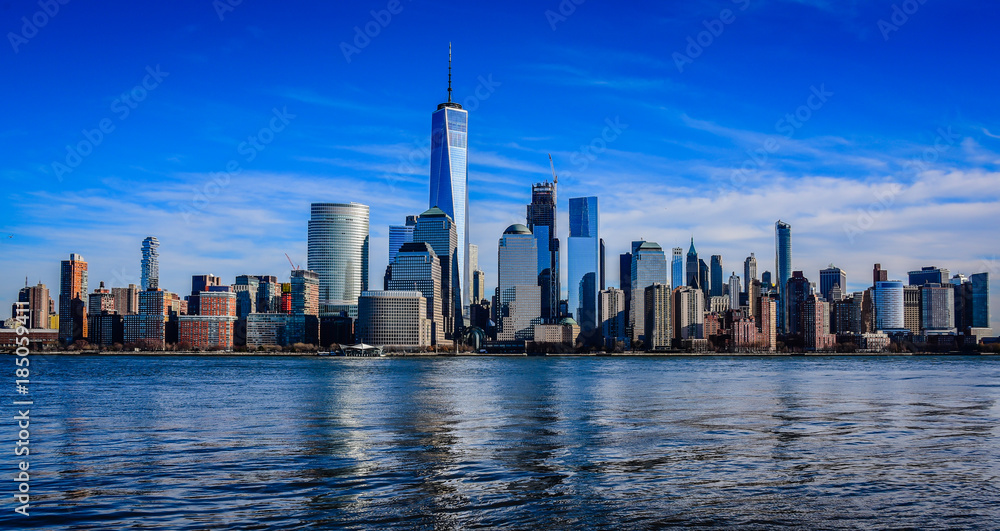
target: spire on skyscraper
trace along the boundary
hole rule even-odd
[[[449,41],[449,55],[448,78],[448,102],[451,103],[452,101],[452,45]]]

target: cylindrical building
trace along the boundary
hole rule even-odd
[[[347,311],[350,317],[357,317],[357,305],[361,292],[368,290],[369,232],[369,206],[353,202],[348,204],[338,203],[312,203],[311,208],[311,218],[308,224],[308,257],[307,268],[319,274],[319,299],[321,315]]]

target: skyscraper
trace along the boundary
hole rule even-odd
[[[606,349],[613,350],[619,340],[625,339],[626,328],[625,293],[620,289],[610,288],[599,292],[599,311],[603,337]]]
[[[405,225],[393,225],[389,226],[389,264],[393,263],[397,252],[401,248],[404,243],[412,242],[413,233],[416,223],[417,216],[411,215],[406,217]]]
[[[779,296],[777,318],[777,326],[779,331],[788,331],[785,316],[787,305],[784,294],[787,283],[792,274],[791,241],[791,225],[779,220],[775,223],[776,275],[775,282]]]
[[[730,302],[730,308],[735,309],[740,309],[740,293],[742,292],[741,285],[741,280],[739,276],[735,275],[733,271],[729,278],[728,283]]]
[[[710,259],[710,269],[711,279],[710,296],[723,296],[725,293],[725,282],[723,278],[723,272],[722,259],[721,255],[712,255]]]
[[[533,325],[541,323],[541,307],[542,289],[537,282],[538,259],[537,240],[525,225],[515,224],[508,227],[504,232],[498,243],[498,281],[499,301],[497,331],[499,341],[533,340]],[[571,254],[574,246],[570,243]]]
[[[743,278],[744,284],[744,292],[747,292],[752,282],[757,279],[757,262],[754,253],[751,253],[750,256],[745,259],[744,266],[744,274]]]
[[[876,263],[873,267],[873,288],[878,282],[887,281],[888,279],[887,270],[882,269],[880,264]]]
[[[19,291],[18,302],[28,303],[29,316],[27,328],[32,329],[49,329],[50,325],[49,315],[50,299],[49,291],[46,285],[40,283],[35,286],[27,286]]]
[[[88,288],[88,265],[80,254],[71,254],[69,260],[61,261],[61,270],[59,304],[59,338],[61,342],[69,344],[87,337],[86,299]]]
[[[141,290],[158,289],[158,249],[159,243],[157,237],[149,236],[144,239],[142,243],[141,282]]]
[[[700,289],[702,286],[700,282],[699,267],[699,260],[697,251],[696,251],[692,236],[690,247],[687,254],[685,271],[686,273],[686,280],[685,285]]]
[[[353,202],[349,203],[312,203],[311,208],[311,218],[308,223],[308,247],[307,268],[319,276],[319,296],[320,314],[335,314],[346,310],[350,317],[357,317],[357,301],[362,291],[368,290],[369,256],[369,206]]]
[[[924,332],[955,333],[954,298],[954,290],[950,284],[927,283],[919,286],[921,299],[920,308],[921,314],[920,327]]]
[[[655,283],[645,287],[643,294],[643,311],[644,341],[648,350],[654,350],[660,348],[668,348],[672,345],[673,331],[672,294],[669,284]]]
[[[624,294],[623,306],[624,304],[623,327],[628,326],[630,319],[631,283],[631,266],[633,253],[629,252],[620,254],[619,261],[619,285]],[[635,246],[635,242],[633,242],[633,249]]]
[[[786,306],[786,327],[785,332],[789,334],[803,334],[804,330],[803,309],[803,305],[808,297],[812,294],[811,284],[801,271],[795,271],[787,283],[783,292],[785,298],[784,302]]]
[[[569,215],[570,230],[568,244],[569,257],[568,272],[568,308],[581,328],[581,334],[586,337],[591,336],[597,328],[597,301],[599,289],[599,275],[600,263],[598,198],[594,197],[570,198],[569,206],[570,210]]]
[[[561,290],[559,262],[559,240],[557,236],[557,182],[545,182],[532,185],[532,201],[527,207],[526,221],[527,226],[537,241],[539,257],[538,262],[539,273],[538,284],[542,289],[542,317],[552,324],[556,321]]]
[[[985,272],[970,275],[972,307],[971,327],[976,328],[987,329],[991,328],[991,314],[989,305],[990,299],[989,272]]]
[[[431,322],[431,344],[438,344],[440,340],[444,339],[444,315],[442,311],[442,295],[441,266],[440,261],[431,246],[425,242],[411,242],[403,245],[400,249],[391,265],[392,271],[391,279],[388,286],[390,291],[419,291],[426,300],[425,306],[427,319]]]
[[[846,292],[846,272],[832,264],[827,268],[820,271],[820,292],[822,296],[826,301],[830,302],[841,299],[843,295],[834,298],[833,290],[834,286],[839,286],[839,293],[842,294]]]
[[[449,68],[448,101],[438,105],[432,116],[429,208],[439,208],[452,219],[456,227],[458,251],[454,267],[458,274],[462,291],[458,294],[459,308],[469,300],[470,272],[468,268],[469,209],[468,202],[468,112],[459,104],[452,101],[451,74],[451,52],[449,44]],[[442,254],[438,252],[439,259]]]
[[[681,247],[676,247],[672,249],[671,274],[671,284],[672,288],[676,288],[685,284],[684,279],[684,273],[683,250]]]
[[[434,207],[424,212],[418,217],[413,239],[414,243],[424,242],[430,245],[440,262],[442,286],[442,311],[444,318],[443,338],[450,339],[457,328],[463,325],[462,313],[461,286],[459,280],[458,258],[459,254],[457,228],[451,217],[439,208]]]
[[[903,282],[896,280],[892,281],[879,281],[875,283],[874,301],[875,317],[875,330],[880,331],[905,330],[905,311]]]
[[[708,301],[710,297],[711,283],[710,268],[703,259],[698,259],[698,270],[699,284],[704,294],[705,301]]]
[[[908,285],[913,286],[920,286],[929,283],[943,284],[948,284],[950,279],[950,270],[939,268],[935,266],[927,266],[918,271],[910,271],[908,274]]]
[[[655,284],[667,286],[667,266],[665,254],[661,246],[654,242],[647,242],[643,241],[637,246],[633,245],[631,272],[631,282],[632,296],[630,300],[632,307],[629,315],[630,321],[628,325],[632,330],[632,340],[643,339],[649,342],[645,335],[647,327],[644,321],[647,313],[645,308],[646,296],[646,288]]]

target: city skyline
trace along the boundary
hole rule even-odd
[[[444,97],[443,58],[448,39],[455,42],[455,100],[470,110],[470,242],[488,250],[509,224],[521,223],[532,185],[550,175],[546,153],[552,152],[561,185],[557,224],[561,241],[568,237],[568,197],[598,196],[601,203],[600,235],[608,243],[608,279],[617,279],[617,256],[639,239],[684,247],[692,233],[703,257],[718,254],[731,269],[752,252],[760,256],[759,273],[770,269],[774,219],[789,221],[795,231],[792,266],[814,281],[831,261],[848,271],[848,293],[864,288],[872,262],[882,263],[893,279],[905,279],[906,272],[935,264],[963,274],[1000,270],[992,228],[1000,198],[995,118],[975,93],[978,82],[964,88],[947,84],[951,103],[936,104],[902,90],[908,82],[934,83],[922,73],[893,69],[894,79],[878,79],[882,87],[902,94],[900,103],[862,101],[860,82],[838,69],[778,75],[770,68],[742,88],[744,98],[717,111],[692,97],[678,97],[678,87],[699,88],[720,104],[725,93],[710,72],[731,67],[738,47],[766,45],[750,25],[780,20],[779,7],[842,24],[829,31],[851,34],[861,26],[854,52],[869,51],[888,63],[911,55],[898,50],[938,31],[925,58],[941,57],[968,42],[946,25],[975,7],[925,5],[885,43],[875,24],[892,10],[869,7],[839,14],[817,3],[761,2],[737,12],[737,20],[681,74],[670,59],[717,9],[660,12],[675,31],[660,42],[669,52],[650,55],[632,43],[601,39],[583,46],[578,42],[609,11],[588,3],[552,31],[542,12],[531,12],[544,64],[497,57],[470,30],[419,42],[405,88],[390,86],[381,71],[401,64],[388,51],[430,15],[410,5],[349,63],[335,53],[328,63],[353,81],[333,85],[297,78],[300,87],[250,83],[231,106],[220,105],[221,93],[194,98],[189,87],[198,61],[180,54],[125,54],[109,65],[104,83],[82,83],[73,99],[52,102],[45,125],[35,125],[18,111],[5,136],[9,152],[3,205],[12,215],[3,222],[0,299],[9,308],[25,276],[57,293],[60,260],[75,252],[89,260],[91,289],[103,280],[111,288],[140,283],[139,242],[149,234],[159,237],[160,286],[183,295],[193,274],[213,273],[230,282],[237,274],[284,274],[286,251],[299,265],[307,261],[305,228],[310,202],[361,203],[372,206],[369,284],[376,287],[387,262],[388,228],[425,209],[429,166],[426,113]],[[218,21],[211,12],[184,26],[173,14],[158,28],[166,36],[201,35],[214,59],[240,54],[222,49],[232,39],[246,52],[260,45],[252,27],[267,34],[257,10],[247,4]],[[77,15],[67,9],[9,60],[13,74],[30,86],[52,79],[40,70],[55,60],[57,44],[72,37]],[[167,113],[192,101],[197,112],[185,124],[204,145],[173,140],[158,148],[134,143],[162,124],[180,127]],[[51,164],[65,155],[64,145],[82,141],[106,115],[116,126],[72,172],[56,178]],[[147,68],[168,73],[126,119],[109,111],[117,94],[145,80]],[[774,129],[774,121],[808,103],[814,89],[834,94],[789,138]],[[385,8],[376,3],[336,12],[344,23],[333,44],[352,39],[351,29],[368,21],[367,10]],[[564,111],[533,115],[520,105],[529,97],[544,107],[569,94]],[[251,156],[239,151],[243,137],[262,130],[259,139],[274,139]],[[489,291],[497,283],[495,252],[480,253]],[[752,156],[771,139],[781,147],[759,164]],[[890,130],[908,101],[919,111]],[[333,114],[349,136],[319,125]],[[731,178],[748,160],[752,168],[745,183]],[[816,46],[803,28],[790,28],[790,36]],[[761,93],[768,75],[779,81],[773,96]],[[366,115],[380,133],[365,132],[359,116]],[[393,111],[371,113],[375,100],[388,103]],[[942,68],[962,68],[970,59],[960,57]],[[239,174],[225,174],[230,159],[238,162]],[[72,78],[82,66],[61,70]],[[32,107],[22,94],[12,100]],[[845,129],[852,117],[862,125]],[[794,56],[776,62],[794,65]],[[654,119],[639,113],[653,108]]]

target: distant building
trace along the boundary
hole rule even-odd
[[[459,261],[459,253],[465,251],[459,245],[460,239],[457,230],[463,230],[443,209],[434,207],[424,212],[418,217],[413,239],[414,243],[424,242],[430,245],[440,262],[442,291],[441,304],[444,321],[442,339],[451,339],[457,328],[463,324],[462,313],[462,288],[460,283],[462,262]]]
[[[686,280],[685,285],[699,289],[703,288],[700,280],[699,269],[700,260],[692,238],[689,249],[686,256],[686,265],[685,269],[686,275]]]
[[[891,281],[876,281],[874,295],[875,317],[875,331],[896,331],[905,329],[904,294],[902,281],[895,280]]]
[[[984,272],[971,275],[970,279],[972,300],[972,310],[971,327],[985,330],[991,328],[990,293],[989,272]]]
[[[335,314],[345,310],[352,317],[357,315],[358,298],[361,292],[368,289],[369,257],[369,206],[353,202],[349,203],[311,203],[311,217],[308,223],[307,268],[318,276],[318,295],[320,312]]]
[[[193,349],[204,350],[232,350],[234,343],[234,329],[237,319],[236,314],[237,296],[236,292],[216,291],[204,291],[199,294],[200,315],[185,315],[179,316],[178,337],[179,342],[189,344]]]
[[[28,315],[27,329],[50,329],[50,307],[52,304],[48,289],[45,284],[39,283],[35,286],[27,286],[19,291],[18,298],[18,302],[27,303]],[[12,316],[16,316],[16,310],[12,312]]]
[[[515,224],[507,228],[498,243],[498,274],[499,302],[497,329],[498,341],[533,340],[534,325],[542,323],[541,308],[542,289],[537,282],[538,260],[537,241],[525,225]],[[569,246],[572,254],[573,245]]]
[[[785,313],[787,317],[786,322],[786,328],[785,332],[792,335],[802,335],[804,331],[803,313],[802,306],[811,293],[811,284],[801,271],[794,271],[792,276],[788,281],[785,288],[782,292],[786,306]]]
[[[873,267],[873,287],[877,286],[877,282],[888,281],[888,275],[887,271],[881,268],[881,264],[877,263]]]
[[[357,338],[359,342],[379,346],[385,346],[401,348],[422,348],[431,346],[431,323],[426,317],[426,300],[419,291],[367,291],[362,293],[358,305]]]
[[[559,264],[560,244],[557,231],[557,184],[546,181],[532,185],[531,203],[526,208],[526,225],[537,241],[538,261],[538,284],[542,290],[541,315],[548,322],[555,322],[558,314],[558,303],[560,296],[560,268]]]
[[[816,295],[811,293],[806,299],[802,305],[804,336],[806,349],[816,351],[826,351],[834,349],[836,345],[836,336],[830,333],[829,319],[830,315],[829,304]]]
[[[938,284],[945,285],[949,283],[950,277],[950,270],[939,268],[935,266],[927,266],[918,271],[910,271],[908,274],[908,285],[918,287],[927,284]]]
[[[264,346],[283,346],[286,335],[285,329],[288,319],[288,315],[279,313],[252,313],[247,316],[246,345],[254,348]]]
[[[475,270],[472,275],[472,295],[476,305],[486,298],[486,291],[485,282],[486,284],[485,272],[481,270]]]
[[[826,301],[831,302],[835,300],[841,300],[841,296],[834,298],[833,291],[834,287],[839,288],[837,292],[842,295],[846,289],[846,272],[843,270],[831,264],[829,267],[820,271],[820,291],[822,296]]]
[[[442,290],[441,267],[440,261],[429,244],[425,242],[411,242],[402,245],[391,266],[391,279],[389,283],[389,289],[395,291],[419,291],[425,297],[426,317],[431,323],[431,345],[437,344],[445,339],[445,322],[442,307]]]
[[[85,299],[88,291],[88,265],[80,254],[71,254],[69,260],[61,261],[61,269],[59,303],[59,340],[65,344],[70,344],[78,340],[85,340],[88,336]]]
[[[708,312],[722,314],[731,308],[731,300],[729,296],[717,296],[709,298]]]
[[[622,253],[619,258],[619,285],[624,294],[625,299],[624,321],[625,326],[628,326],[631,321],[631,267],[633,254],[630,252],[626,253]],[[633,242],[633,248],[636,247],[636,242]]]
[[[703,292],[704,299],[708,301],[710,294],[711,286],[710,269],[703,259],[699,259],[699,283]]]
[[[299,270],[291,271],[290,288],[291,310],[286,327],[286,345],[292,345],[299,343],[315,345],[319,343],[319,316],[321,309],[321,279],[318,273],[310,270]],[[351,313],[350,304],[343,304],[341,311]]]
[[[160,290],[139,291],[139,314],[124,316],[124,341],[126,345],[134,345],[144,349],[160,350],[164,348],[166,340],[165,323],[168,317],[165,305],[165,292]]]
[[[569,205],[569,219],[570,227],[568,243],[568,300],[569,310],[581,328],[581,333],[586,337],[590,337],[597,331],[597,301],[599,289],[600,258],[598,197],[593,197],[570,198]]]
[[[772,352],[776,351],[777,345],[777,323],[776,319],[778,300],[769,296],[760,298],[760,313],[761,347],[768,352]]]
[[[538,323],[533,326],[533,340],[535,343],[548,344],[562,344],[568,346],[574,346],[579,338],[580,328],[574,319],[568,317],[562,319],[556,324],[544,324]]]
[[[646,326],[644,321],[647,313],[644,309],[646,288],[656,284],[664,285],[668,287],[666,255],[658,243],[642,241],[636,246],[634,241],[633,246],[630,280],[632,292],[631,301],[632,306],[629,313],[631,321],[628,325],[633,330],[631,339],[635,341],[641,339],[649,341],[645,337]]]
[[[761,335],[756,326],[755,319],[744,317],[737,320],[733,323],[731,333],[733,350],[737,352],[753,352],[762,348]]]
[[[776,260],[775,265],[776,276],[774,280],[779,298],[777,321],[778,329],[786,332],[790,329],[786,322],[786,313],[789,306],[785,294],[787,284],[792,275],[792,258],[791,227],[788,223],[778,220],[775,225],[775,238]]]
[[[626,337],[625,307],[625,294],[624,290],[613,288],[600,291],[599,304],[599,310],[602,334],[607,349],[613,349],[618,341],[624,340]]]
[[[158,251],[159,243],[157,237],[149,236],[144,239],[142,243],[141,278],[141,290],[159,289],[158,274]]]
[[[904,326],[913,334],[920,334],[922,329],[921,322],[922,318],[921,299],[921,287],[914,285],[904,286]],[[948,285],[949,290],[951,285]]]
[[[406,217],[405,225],[393,225],[389,226],[389,263],[391,264],[395,259],[396,254],[403,245],[413,241],[413,234],[418,216],[414,215],[410,215]]]
[[[140,289],[134,284],[129,284],[129,287],[112,287],[110,291],[115,300],[115,310],[121,315],[137,314],[139,307],[139,300],[138,296]]]
[[[748,292],[751,283],[755,280],[757,280],[757,262],[754,253],[751,253],[750,256],[745,259],[744,264],[744,274],[743,278],[744,282],[744,291]]]
[[[221,286],[221,277],[209,274],[207,275],[196,275],[192,276],[192,290],[191,295],[187,297],[188,305],[188,314],[195,315],[200,314],[199,297],[201,292],[206,291],[210,291],[212,288]]]
[[[671,273],[671,286],[674,288],[685,285],[683,248],[679,247],[672,248]]]
[[[723,277],[724,273],[723,272],[722,259],[721,255],[711,255],[710,268],[711,281],[710,296],[722,296],[726,294],[725,291],[726,285]],[[734,307],[738,308],[738,304]]]
[[[665,349],[671,347],[673,335],[672,293],[669,285],[662,283],[655,283],[646,287],[644,291],[644,340],[647,350]]]
[[[730,277],[729,276],[728,286],[730,302],[730,308],[735,309],[740,309],[740,295],[743,291],[741,287],[741,280],[739,276],[735,275],[733,271]]]
[[[683,286],[674,290],[674,301],[673,308],[675,324],[674,329],[674,337],[681,339],[704,339],[703,334],[705,309],[703,292],[699,288],[688,286]]]
[[[925,333],[956,333],[954,314],[954,290],[950,284],[927,283],[920,286],[921,329]]]

